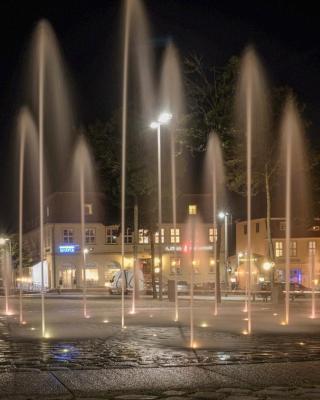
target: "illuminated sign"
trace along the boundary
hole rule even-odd
[[[189,244],[185,244],[182,246],[165,246],[165,251],[170,252],[174,252],[176,251],[181,252],[181,251],[185,253],[189,252],[192,250],[192,246]],[[202,246],[197,246],[197,244],[194,248],[195,251],[211,251],[213,250],[213,246],[212,245]]]
[[[73,254],[80,250],[80,246],[78,245],[60,245],[59,248],[59,253],[64,254]]]

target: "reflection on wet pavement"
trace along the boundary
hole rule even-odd
[[[320,356],[320,339],[315,335],[303,335],[303,342],[300,335],[292,334],[254,335],[250,337],[223,332],[216,332],[208,330],[199,330],[197,340],[199,345],[197,349],[190,350],[180,344],[188,342],[188,332],[187,328],[171,327],[144,327],[140,326],[130,327],[124,331],[120,330],[107,338],[99,338],[72,340],[11,339],[5,318],[0,318],[0,371],[34,369],[54,369],[58,368],[87,369],[121,367],[142,367],[202,365],[273,362],[318,360]],[[169,346],[168,343],[179,343]]]

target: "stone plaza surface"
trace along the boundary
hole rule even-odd
[[[242,335],[241,331],[246,327],[245,315],[242,311],[243,305],[238,302],[223,302],[218,318],[212,315],[212,302],[198,300],[195,305],[196,327],[195,331],[196,349],[189,349],[189,314],[188,301],[180,300],[180,317],[178,323],[173,321],[173,304],[146,299],[137,302],[137,315],[130,315],[130,300],[126,299],[126,329],[120,330],[120,299],[90,299],[88,303],[91,318],[84,320],[81,314],[81,301],[70,298],[51,298],[46,300],[48,339],[40,339],[39,299],[32,297],[24,300],[26,325],[19,325],[17,315],[0,316],[0,398],[22,399],[45,398],[92,398],[121,399],[174,398],[249,399],[287,398],[292,399],[320,398],[320,352],[319,321],[308,318],[309,300],[296,301],[292,305],[292,326],[280,326],[282,306],[275,309],[270,304],[256,303],[253,308],[254,333],[251,337]],[[18,310],[18,299],[11,299],[11,310]]]

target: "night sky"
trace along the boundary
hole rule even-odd
[[[254,44],[265,66],[272,83],[291,86],[298,93],[300,100],[307,104],[307,116],[312,122],[309,134],[314,142],[318,141],[318,127],[320,123],[320,65],[319,20],[316,5],[308,6],[307,2],[297,2],[273,1],[263,2],[196,0],[145,0],[145,6],[151,22],[153,43],[156,51],[161,52],[168,39],[172,39],[184,56],[195,52],[204,57],[209,64],[222,65],[233,55],[239,55],[248,43]],[[18,183],[10,180],[13,155],[9,139],[13,132],[14,117],[20,104],[21,80],[23,62],[33,29],[39,19],[45,17],[51,22],[57,34],[72,80],[79,122],[83,123],[108,118],[112,110],[120,106],[121,74],[121,1],[45,1],[41,2],[31,1],[25,2],[2,1],[0,5],[0,55],[0,166],[2,175],[0,202],[0,231],[10,229],[15,212],[8,194]]]

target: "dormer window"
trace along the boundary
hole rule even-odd
[[[193,204],[190,204],[188,207],[188,214],[191,215],[196,215],[197,213],[197,205]]]
[[[86,216],[91,215],[93,215],[93,207],[92,203],[89,203],[85,204],[85,214]]]

